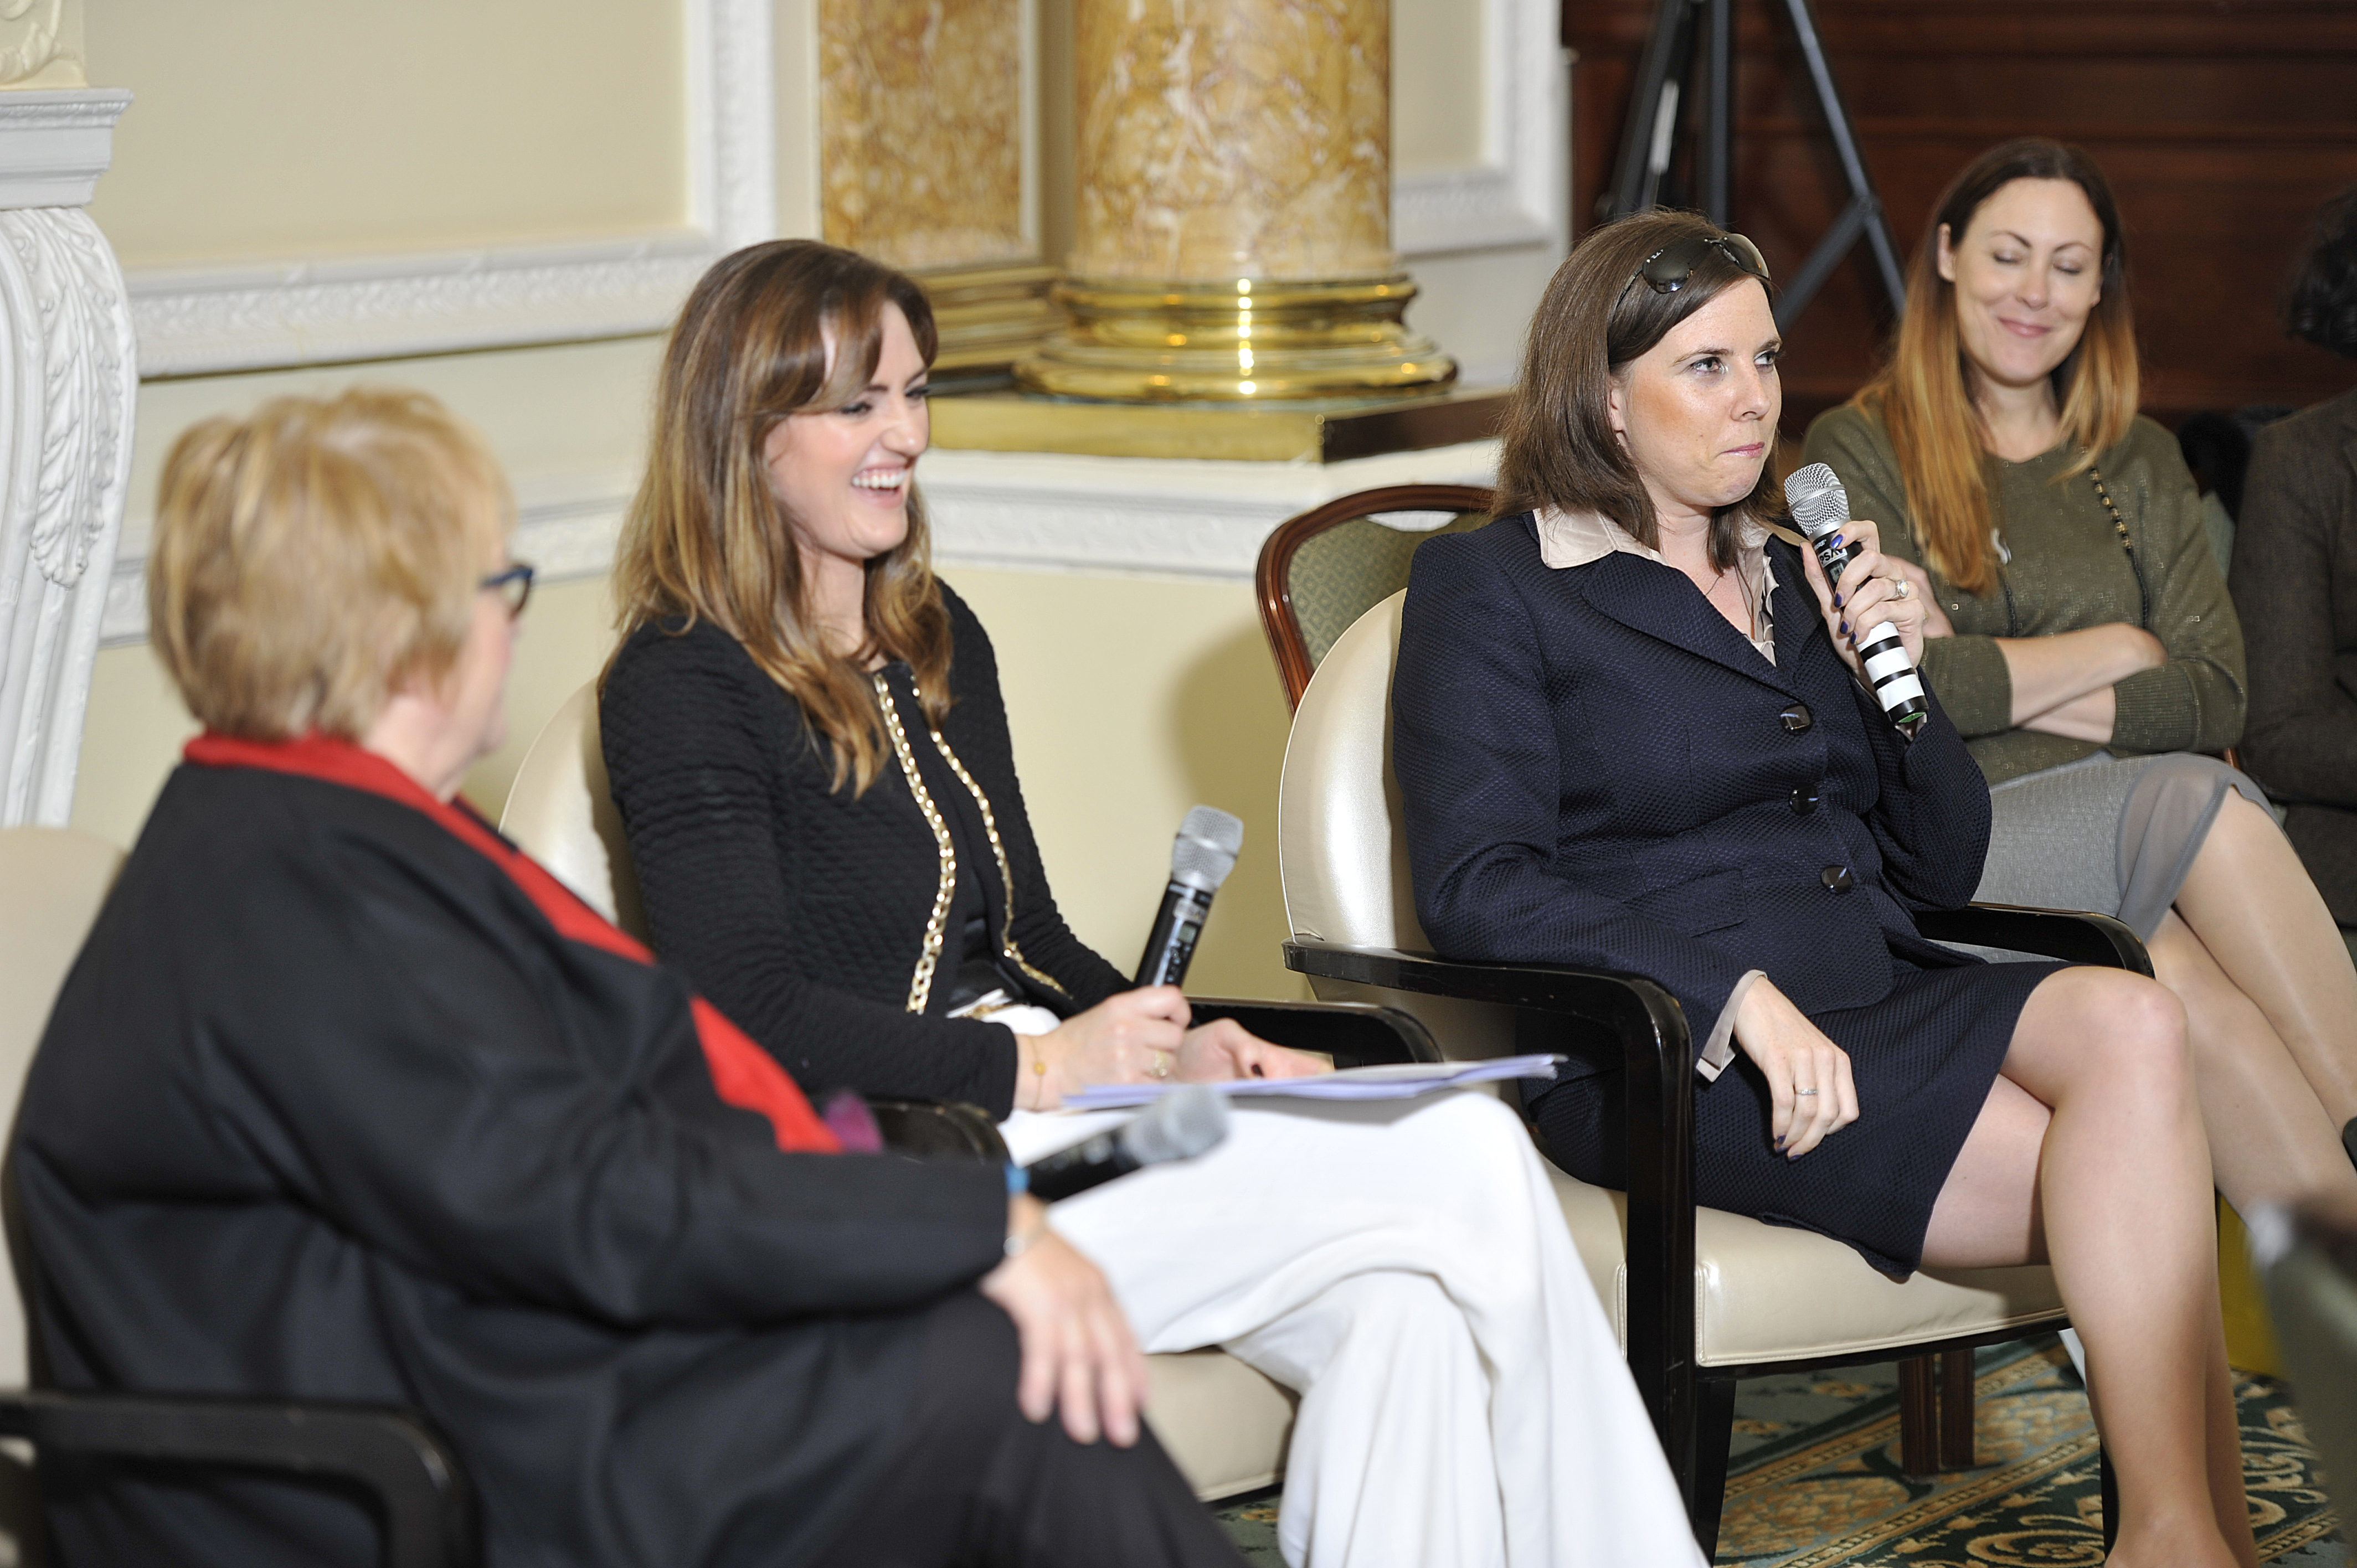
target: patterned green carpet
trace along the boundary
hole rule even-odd
[[[1884,1365],[1749,1380],[1740,1388],[1718,1564],[1767,1568],[2092,1568],[2103,1561],[2095,1439],[2084,1393],[2058,1341],[2050,1336],[1981,1351],[1976,1406],[1981,1467],[1917,1481],[1897,1467],[1897,1401],[1893,1368]],[[2247,1481],[2261,1555],[2282,1568],[2352,1568],[2285,1389],[2268,1379],[2238,1378]],[[1229,1499],[1216,1510],[1249,1559],[1275,1565],[1275,1493]]]

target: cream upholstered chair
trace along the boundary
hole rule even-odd
[[[1297,710],[1280,782],[1279,858],[1292,941],[1286,955],[1323,1000],[1381,1001],[1421,1015],[1449,1057],[1547,1048],[1584,1055],[1625,1070],[1631,1193],[1609,1192],[1552,1171],[1566,1219],[1688,1498],[1705,1549],[1716,1543],[1736,1378],[1794,1367],[1886,1359],[2005,1339],[2065,1321],[2051,1273],[2043,1267],[1917,1273],[1902,1284],[1873,1270],[1850,1248],[1817,1235],[1694,1206],[1691,1175],[1691,1047],[1678,1004],[1648,981],[1546,966],[1458,964],[1436,960],[1417,925],[1391,757],[1390,690],[1405,594],[1394,594],[1351,625],[1319,662]],[[2050,912],[1979,908],[1921,921],[1927,936],[2141,968],[2142,948],[2118,922]],[[1969,1399],[1954,1411],[1969,1454]]]
[[[647,934],[625,833],[611,800],[599,737],[595,682],[575,693],[547,723],[529,750],[502,811],[500,829],[595,908],[642,940]],[[1281,1477],[1293,1419],[1295,1395],[1218,1349],[1149,1357],[1153,1389],[1148,1418],[1157,1436],[1200,1498],[1220,1498],[1267,1486]]]

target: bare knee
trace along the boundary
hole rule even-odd
[[[2169,1096],[2190,1096],[2192,1079],[2185,1007],[2174,993],[2153,980],[2124,971],[2076,968],[2061,972],[2040,986],[2025,1011],[2018,1037],[2046,1069],[2064,1082],[2080,1081],[2107,1094],[2139,1086]]]

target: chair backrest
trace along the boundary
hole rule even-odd
[[[1485,488],[1453,485],[1403,485],[1367,490],[1345,496],[1288,520],[1271,534],[1261,550],[1256,575],[1261,617],[1291,703],[1297,707],[1310,679],[1337,639],[1373,605],[1405,587],[1413,553],[1425,538],[1480,526],[1490,519],[1494,492]],[[1415,529],[1383,521],[1437,512],[1447,519],[1438,528]]]
[[[0,1127],[12,1128],[24,1080],[59,993],[126,857],[122,850],[94,836],[69,830],[20,826],[0,831]],[[26,1326],[12,1264],[5,1249],[0,1249],[0,1388],[21,1388],[27,1380]]]
[[[501,811],[500,829],[589,905],[623,929],[643,940],[649,935],[626,835],[611,797],[600,738],[597,688],[594,681],[573,693],[543,727],[525,757]]]
[[[1278,829],[1280,870],[1289,929],[1297,939],[1329,946],[1423,950],[1429,946],[1416,921],[1397,789],[1391,765],[1391,685],[1405,593],[1402,589],[1379,601],[1335,639],[1300,698],[1286,748],[1280,784]]]
[[[1417,923],[1397,787],[1391,766],[1391,686],[1405,596],[1402,589],[1379,601],[1334,640],[1302,694],[1286,748],[1279,792],[1278,855],[1289,930],[1302,943],[1331,947],[1428,950],[1431,945]],[[1507,1009],[1420,993],[1396,993],[1335,981],[1312,980],[1313,991],[1324,1002],[1366,1002],[1398,1007],[1422,1021],[1446,1058],[1472,1059],[1511,1054],[1518,1048],[1513,1015]]]

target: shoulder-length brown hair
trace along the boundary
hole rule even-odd
[[[807,240],[755,244],[721,259],[698,282],[671,334],[659,374],[646,472],[623,527],[614,576],[622,638],[652,620],[677,633],[705,618],[730,633],[800,706],[809,730],[831,747],[835,789],[848,779],[863,793],[880,771],[887,740],[866,666],[878,656],[909,662],[928,719],[937,725],[948,712],[949,618],[930,563],[929,527],[913,486],[907,499],[909,532],[898,548],[866,562],[865,646],[847,653],[831,649],[813,615],[792,520],[774,492],[763,456],[770,434],[784,418],[845,407],[868,385],[882,354],[886,306],[899,306],[928,366],[938,348],[929,300],[912,279],[856,253]],[[825,348],[831,334],[838,349],[830,370]]]
[[[2073,475],[2127,435],[2139,400],[2139,368],[2127,283],[2126,242],[2115,200],[2101,169],[2083,149],[2032,136],[2001,144],[1968,164],[1943,194],[1910,267],[1907,300],[1888,365],[1852,402],[1880,418],[1889,435],[1923,553],[1943,578],[1977,596],[1996,587],[1986,457],[1986,425],[1972,397],[1969,368],[1960,340],[1954,284],[1940,275],[1936,254],[1942,229],[1957,250],[1978,208],[2005,186],[2017,179],[2069,179],[2084,192],[2104,231],[2100,297],[2072,350],[2050,374],[2064,436],[2078,451]]]
[[[1508,516],[1544,507],[1600,513],[1649,548],[1658,548],[1658,521],[1641,476],[1611,426],[1607,401],[1609,385],[1677,326],[1730,286],[1757,280],[1717,247],[1709,247],[1684,286],[1667,295],[1631,284],[1652,254],[1690,237],[1718,237],[1724,232],[1698,213],[1657,211],[1626,217],[1594,231],[1573,251],[1555,274],[1527,329],[1521,374],[1503,423],[1497,499],[1498,516]],[[1734,566],[1746,518],[1765,521],[1781,514],[1770,463],[1764,461],[1755,490],[1713,517],[1709,551],[1715,566]]]

